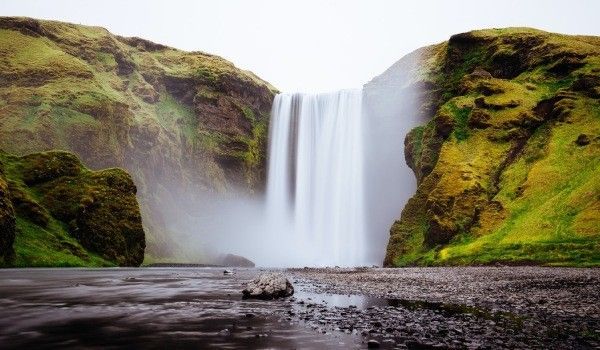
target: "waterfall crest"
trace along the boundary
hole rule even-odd
[[[267,193],[267,217],[273,237],[279,243],[280,261],[272,261],[280,266],[300,266],[304,265],[319,266],[356,266],[366,264],[366,238],[364,204],[364,170],[362,90],[358,89],[316,94],[280,94],[275,97],[272,110],[269,137],[269,155]]]

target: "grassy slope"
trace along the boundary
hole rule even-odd
[[[415,265],[517,263],[576,266],[600,266],[600,124],[600,81],[600,38],[572,37],[519,28],[470,32],[466,37],[436,46],[423,75],[435,83],[440,97],[435,116],[427,125],[417,128],[408,136],[409,152],[407,158],[419,179],[419,189],[392,228],[386,264],[396,266]],[[573,84],[584,75],[596,82],[582,89]],[[511,63],[511,57],[517,57],[521,67],[512,72],[501,71]],[[588,145],[580,146],[575,141],[584,133],[592,140]],[[544,102],[553,99],[548,113],[539,112]],[[572,64],[565,70],[559,69],[566,56]],[[477,67],[488,70],[492,76],[474,72]],[[519,52],[520,46],[528,52]]]
[[[264,180],[264,152],[266,145],[268,114],[275,89],[249,72],[241,70],[222,58],[200,52],[185,52],[139,39],[118,37],[101,28],[22,18],[0,18],[0,61],[3,67],[0,73],[0,148],[17,155],[53,149],[74,151],[86,165],[94,169],[116,166],[126,168],[134,177],[148,235],[149,253],[157,256],[172,257],[178,254],[174,251],[163,251],[161,247],[177,245],[169,237],[160,210],[165,201],[176,203],[183,197],[206,192],[223,193],[236,186],[252,191],[260,189]]]
[[[14,79],[9,86],[1,86],[0,114],[3,118],[2,129],[5,133],[17,131],[20,136],[10,139],[17,142],[20,152],[32,152],[49,146],[65,149],[73,148],[72,142],[65,130],[83,125],[84,129],[96,132],[106,128],[114,128],[113,134],[118,135],[118,127],[133,123],[158,125],[165,130],[165,134],[178,139],[181,144],[193,144],[197,142],[210,147],[207,151],[221,154],[225,153],[245,159],[249,167],[256,166],[252,156],[256,152],[255,145],[259,137],[264,137],[264,116],[253,106],[247,106],[238,100],[240,112],[251,117],[252,122],[259,122],[247,136],[240,137],[219,131],[203,129],[191,106],[175,98],[167,91],[158,91],[146,81],[142,74],[146,75],[149,81],[161,75],[185,79],[197,79],[199,84],[205,84],[198,90],[197,95],[216,96],[223,94],[218,90],[221,79],[232,77],[248,84],[264,86],[273,91],[272,87],[249,72],[241,71],[228,62],[218,57],[198,52],[190,53],[165,47],[158,51],[139,50],[124,43],[102,28],[81,26],[49,21],[36,21],[42,24],[45,31],[53,34],[52,38],[26,35],[14,29],[0,29],[0,53],[4,62],[3,77]],[[122,157],[122,146],[117,138],[108,137],[104,152],[107,156]],[[118,74],[119,66],[115,58],[115,52],[126,54],[130,64],[134,66],[129,74]],[[249,144],[245,152],[228,151],[226,143],[240,141]],[[113,111],[122,105],[129,109],[123,113],[133,121]],[[143,98],[154,95],[159,100],[158,104]],[[110,120],[101,120],[97,117],[104,117]]]

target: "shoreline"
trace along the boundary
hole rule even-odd
[[[488,346],[495,348],[567,348],[590,349],[600,346],[600,298],[596,291],[600,289],[600,269],[590,268],[522,267],[415,267],[411,268],[309,269],[288,269],[289,274],[315,296],[333,295],[342,300],[356,296],[362,297],[357,304],[329,305],[320,299],[302,300],[299,313],[291,318],[328,331],[339,331],[361,335],[366,339],[374,339],[391,347],[428,348],[484,348]],[[325,324],[321,323],[322,318],[328,320]]]

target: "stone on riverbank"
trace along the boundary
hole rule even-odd
[[[294,292],[294,288],[287,278],[283,274],[277,273],[266,273],[259,276],[247,284],[246,288],[242,291],[244,299],[252,298],[268,300],[291,296]]]

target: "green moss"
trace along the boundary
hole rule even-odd
[[[487,53],[485,49],[481,47],[472,47],[462,55],[461,59],[457,67],[453,67],[449,76],[444,76],[443,83],[446,87],[446,90],[454,90],[464,75],[469,73],[484,62]]]
[[[206,67],[201,67],[197,69],[196,74],[204,79],[205,79],[212,82],[217,82],[219,78],[219,74],[212,70]]]
[[[409,141],[410,145],[409,149],[413,160],[420,160],[423,148],[423,135],[425,130],[425,126],[419,126],[412,129],[407,137]]]
[[[16,236],[13,248],[15,253],[10,266],[89,266],[138,265],[142,262],[145,243],[140,214],[135,196],[136,188],[128,174],[119,169],[110,169],[94,172],[87,170],[72,153],[65,152],[44,152],[18,157],[0,152],[1,169],[9,181],[10,198],[16,210]],[[0,193],[0,197],[7,198],[6,193]]]
[[[466,140],[469,136],[468,122],[470,113],[473,108],[467,107],[463,107],[459,108],[453,103],[448,103],[448,107],[450,111],[454,117],[455,123],[453,134],[459,143],[460,142]]]
[[[249,121],[254,122],[256,119],[253,111],[250,107],[246,106],[244,106],[241,108],[244,115]]]
[[[199,124],[198,119],[192,108],[178,101],[169,93],[163,93],[155,107],[155,111],[159,124],[167,131],[181,135],[189,143],[194,144],[199,140]]]
[[[504,30],[478,31],[462,34],[446,46],[446,52],[427,61],[427,68],[436,78],[437,86],[433,89],[441,94],[434,119],[425,126],[410,133],[406,143],[413,157],[419,185],[416,195],[410,200],[399,221],[392,227],[386,260],[386,265],[459,265],[503,263],[572,266],[600,266],[600,185],[596,179],[600,169],[600,148],[597,137],[587,145],[578,145],[575,141],[581,135],[600,135],[600,109],[594,98],[596,88],[592,79],[584,86],[574,87],[579,75],[600,70],[599,38],[566,36],[519,28]],[[437,157],[430,172],[421,171],[427,151]],[[449,242],[433,246],[426,244],[429,235],[450,238]],[[451,128],[453,137],[442,139],[427,128],[435,121],[438,133],[444,133]],[[469,74],[476,66],[490,72]],[[586,57],[584,61],[563,57]],[[469,116],[476,112],[474,119]]]
[[[76,240],[69,236],[69,235],[59,222],[52,222],[49,228],[42,228],[23,218],[17,218],[17,233],[14,245],[15,253],[15,259],[12,265],[15,267],[100,267],[115,266],[114,263],[102,258],[95,254],[88,253]]]
[[[85,165],[95,169],[110,167],[124,167],[130,171],[140,190],[139,199],[150,202],[143,205],[145,222],[156,242],[175,245],[169,238],[158,210],[163,204],[157,189],[164,180],[188,184],[202,190],[219,193],[235,186],[252,192],[264,184],[264,136],[266,127],[262,124],[276,89],[250,72],[239,69],[223,58],[201,52],[186,52],[135,38],[124,38],[112,34],[105,29],[51,21],[2,17],[0,34],[1,60],[0,81],[12,81],[0,87],[0,148],[19,155],[54,149],[68,150],[78,155]]]
[[[111,70],[116,69],[118,65],[112,53],[104,52],[99,52],[97,53],[96,54],[96,58],[100,65],[105,66],[103,67],[107,70]]]

